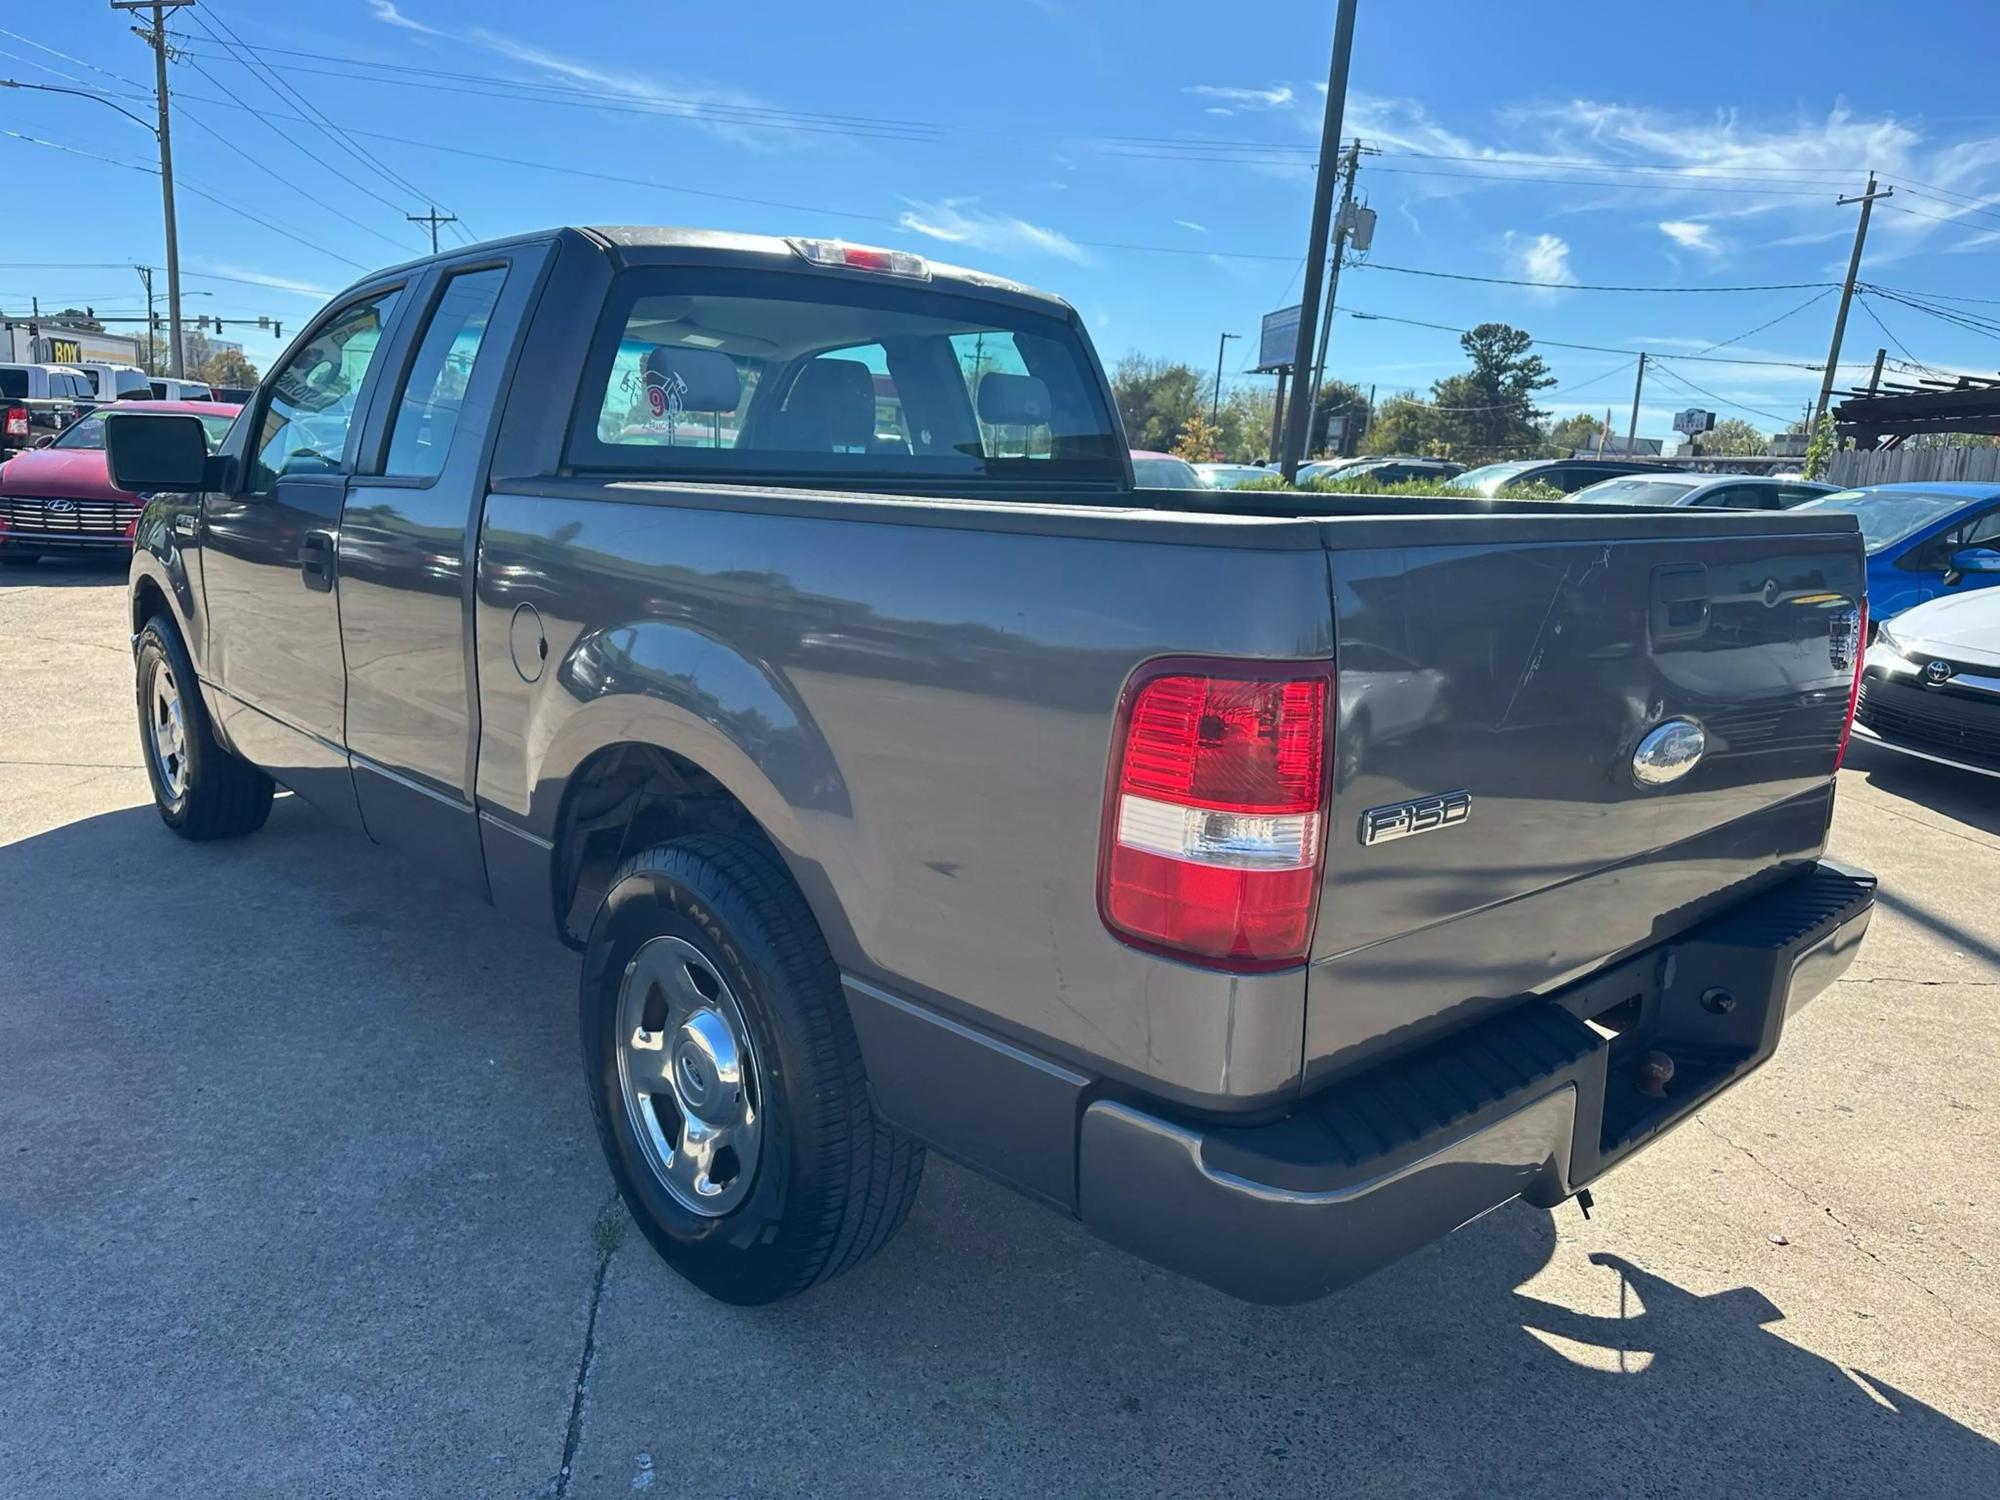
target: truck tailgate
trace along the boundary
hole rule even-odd
[[[1320,916],[1308,986],[1305,1082],[1314,1081],[1569,980],[1626,950],[1665,939],[1824,847],[1836,753],[1852,683],[1856,608],[1863,595],[1863,557],[1857,537],[1833,519],[1682,514],[1494,521],[1478,543],[1460,544],[1446,522],[1326,526],[1339,645],[1335,783]],[[1701,726],[1707,747],[1694,768],[1670,784],[1642,785],[1634,775],[1634,751],[1651,729],[1676,718]],[[1364,842],[1371,811],[1418,803],[1412,815],[1375,812],[1375,829],[1437,825],[1405,837]],[[1460,792],[1449,819],[1431,816],[1421,799]]]

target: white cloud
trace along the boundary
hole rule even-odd
[[[1544,232],[1515,246],[1513,233],[1509,230],[1507,242],[1514,255],[1513,264],[1519,276],[1532,281],[1572,286],[1578,279],[1569,263],[1570,245],[1561,237]],[[1550,288],[1542,288],[1543,295],[1554,295]]]
[[[369,0],[371,11],[377,20],[389,25],[426,35],[444,35],[435,28],[404,15],[391,0]]]
[[[1002,254],[1038,253],[1052,255],[1079,264],[1088,264],[1090,259],[1085,250],[1059,231],[1011,216],[978,209],[972,198],[953,198],[930,202],[905,198],[908,208],[899,216],[899,226],[910,232],[956,245]]]
[[[1722,247],[1710,224],[1692,220],[1665,220],[1656,225],[1661,233],[1680,247],[1709,254],[1718,254]]]
[[[319,300],[323,300],[333,295],[333,289],[309,282],[272,274],[225,262],[210,263],[209,269],[216,275],[250,283]]]
[[[1224,117],[1232,117],[1236,111],[1226,107],[1216,106],[1209,106],[1204,109],[1204,113],[1211,116]]]
[[[1209,233],[1205,225],[1186,219],[1176,219],[1172,221],[1178,226],[1193,232],[1204,234]]]
[[[1288,85],[1275,84],[1263,89],[1205,84],[1186,86],[1182,91],[1187,94],[1218,100],[1248,109],[1271,110],[1281,109],[1290,105],[1296,96]]]

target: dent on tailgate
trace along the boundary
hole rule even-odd
[[[1384,548],[1331,553],[1340,646],[1335,790],[1320,921],[1308,994],[1307,1081],[1560,983],[1610,955],[1686,928],[1728,891],[1823,848],[1832,770],[1853,673],[1840,636],[1862,594],[1861,558],[1852,536],[1693,534],[1683,538]],[[1633,776],[1634,752],[1650,729],[1679,718],[1701,726],[1707,749],[1681,780],[1645,787]],[[1361,825],[1369,810],[1463,791],[1459,815],[1419,835],[1364,845]]]

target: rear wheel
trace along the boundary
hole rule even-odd
[[[263,772],[223,748],[214,736],[185,647],[171,625],[156,614],[141,630],[136,659],[137,703],[142,750],[160,816],[170,829],[193,841],[236,837],[259,829],[268,817],[275,786]]]
[[[833,963],[810,910],[773,851],[752,837],[702,835],[655,846],[627,862],[616,874],[592,929],[583,969],[580,1011],[589,1095],[605,1155],[626,1205],[658,1253],[687,1279],[720,1300],[747,1305],[788,1297],[858,1265],[883,1246],[905,1219],[921,1180],[923,1148],[874,1116],[856,1041]]]

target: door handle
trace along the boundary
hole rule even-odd
[[[335,545],[333,534],[323,531],[308,531],[302,537],[299,550],[300,569],[305,586],[311,591],[330,592],[334,585]]]
[[[1707,568],[1700,564],[1678,564],[1655,567],[1651,576],[1649,623],[1651,639],[1655,644],[1700,638],[1709,626],[1710,592]]]

